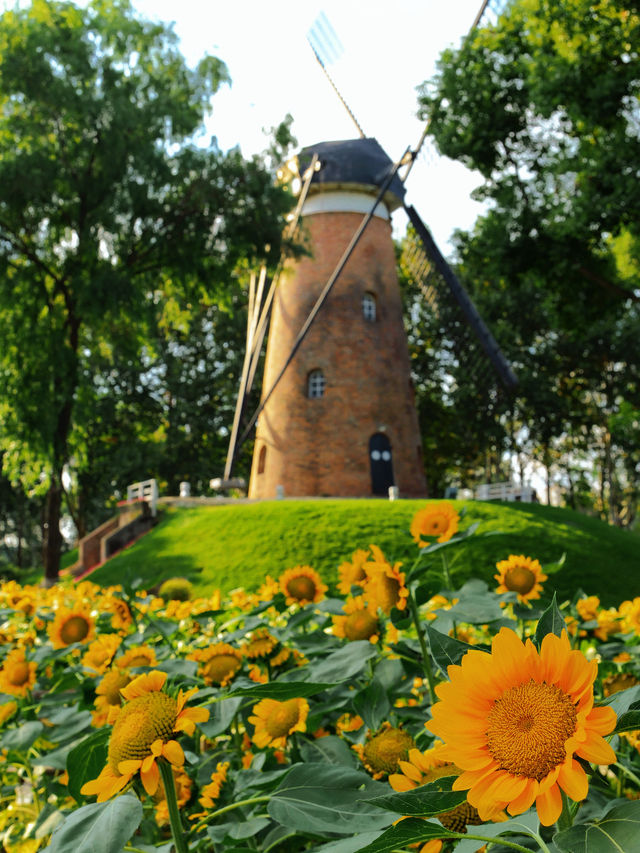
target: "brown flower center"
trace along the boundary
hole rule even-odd
[[[287,593],[293,598],[299,601],[313,601],[316,593],[316,587],[313,579],[302,575],[290,579],[287,583]]]
[[[21,686],[28,682],[29,678],[29,664],[25,661],[20,661],[15,663],[8,669],[7,676],[9,683],[17,687]]]
[[[413,738],[405,731],[395,728],[389,728],[374,737],[366,743],[363,749],[363,754],[366,765],[375,772],[392,773],[398,769],[399,761],[408,759],[409,750],[415,746]]]
[[[576,732],[577,714],[571,698],[556,686],[531,681],[508,689],[497,699],[488,715],[487,742],[489,751],[501,768],[511,773],[540,781],[566,758],[566,742]]]
[[[282,702],[278,708],[273,711],[265,721],[265,728],[271,738],[275,739],[288,735],[299,720],[300,716],[300,708],[298,700],[294,698],[289,700]]]
[[[349,614],[344,624],[344,632],[347,639],[352,641],[368,639],[373,635],[377,633],[379,627],[377,619],[367,610],[362,610]]]
[[[88,634],[91,626],[85,617],[77,615],[71,617],[65,621],[60,631],[60,636],[65,645],[69,645],[75,642],[81,642]]]
[[[398,580],[381,572],[375,582],[376,598],[376,602],[383,612],[389,614],[393,606],[397,605],[399,598],[400,584]]]
[[[109,705],[122,705],[123,699],[119,691],[131,681],[131,677],[126,673],[116,671],[108,675],[103,679],[104,695],[106,700]]]
[[[505,586],[510,590],[523,595],[531,591],[535,585],[536,581],[536,576],[531,570],[523,566],[515,566],[508,569],[505,576]]]
[[[109,744],[108,761],[112,770],[117,773],[119,762],[130,759],[141,760],[150,754],[150,745],[159,738],[165,743],[173,737],[173,729],[177,716],[177,704],[175,699],[162,692],[156,691],[137,697],[124,705],[114,725]]]
[[[128,660],[127,665],[128,667],[133,668],[145,666],[153,666],[152,656],[141,653],[134,656]]]
[[[448,517],[440,514],[433,514],[426,518],[423,524],[422,531],[424,535],[435,536],[440,535],[447,530],[448,524]]]
[[[465,833],[467,825],[479,825],[483,823],[476,808],[466,801],[449,811],[437,815],[438,820],[442,823],[445,828],[451,831]]]
[[[241,666],[241,662],[236,656],[228,654],[221,654],[215,656],[205,663],[202,670],[205,678],[215,684],[220,684],[226,679],[231,678]]]

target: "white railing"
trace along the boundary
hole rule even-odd
[[[149,504],[152,517],[156,517],[158,494],[157,480],[153,479],[130,484],[127,488],[127,502],[132,502],[144,500]]]
[[[534,498],[534,490],[531,486],[525,485],[517,485],[511,482],[504,482],[500,483],[492,483],[482,484],[477,487],[475,491],[475,500],[491,500],[512,501],[533,502]]]

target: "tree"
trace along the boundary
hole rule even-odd
[[[460,274],[490,326],[501,328],[496,335],[521,380],[514,418],[526,429],[534,453],[549,470],[562,435],[569,432],[573,446],[588,447],[601,459],[601,494],[616,492],[611,423],[617,425],[612,434],[629,435],[616,416],[628,407],[638,410],[640,369],[640,273],[637,260],[640,247],[640,186],[635,178],[640,168],[640,76],[638,62],[640,18],[635,8],[622,0],[522,0],[510,3],[496,26],[473,30],[458,49],[443,52],[435,78],[421,87],[421,116],[430,118],[430,130],[441,152],[479,171],[483,181],[475,196],[487,202],[487,212],[478,219],[471,234],[456,237]]]
[[[35,0],[29,9],[5,13],[0,19],[0,243],[0,446],[7,475],[46,494],[44,533],[45,578],[57,578],[61,540],[59,527],[65,467],[82,448],[82,436],[92,425],[92,363],[102,353],[136,345],[142,359],[145,338],[158,316],[188,315],[193,305],[209,301],[228,284],[240,259],[256,261],[278,256],[282,215],[289,206],[288,196],[275,186],[260,159],[245,161],[237,150],[222,154],[213,142],[202,147],[202,123],[216,89],[228,79],[224,64],[209,55],[191,70],[177,49],[177,39],[169,27],[137,19],[128,0],[93,0],[84,10],[57,0]]]

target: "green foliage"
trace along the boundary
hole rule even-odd
[[[477,469],[498,466],[506,454],[514,461],[535,458],[562,487],[573,508],[590,504],[615,523],[630,525],[636,515],[640,486],[634,450],[627,461],[640,411],[638,265],[640,194],[637,182],[629,179],[640,167],[638,60],[640,22],[636,12],[613,0],[595,6],[587,0],[520,0],[507,4],[497,24],[473,30],[457,49],[448,49],[441,56],[435,78],[421,87],[420,108],[440,152],[478,171],[483,181],[474,194],[488,205],[470,234],[457,234],[458,272],[519,378],[517,398],[483,410],[477,425],[469,407],[482,393],[455,361],[445,335],[443,356],[434,342],[438,319],[432,320],[425,335],[435,367],[432,377],[449,373],[444,397],[425,387],[424,424],[435,423],[434,454],[447,445],[447,429]],[[447,457],[430,461],[439,475]],[[449,478],[461,469],[454,452]]]
[[[311,564],[327,582],[336,582],[338,565],[349,558],[355,548],[367,548],[372,543],[378,545],[388,559],[403,561],[402,571],[411,568],[418,552],[408,533],[411,520],[424,501],[355,501],[321,500],[228,505],[167,511],[159,525],[138,542],[94,572],[90,577],[101,584],[138,582],[147,588],[178,571],[194,582],[194,594],[206,593],[218,587],[224,592],[241,585],[256,590],[267,574],[277,578],[285,569],[297,564]],[[466,506],[468,524],[480,522],[479,532],[494,532],[493,536],[468,539],[451,566],[460,585],[469,577],[480,577],[493,587],[496,562],[512,554],[524,554],[539,559],[542,564],[555,563],[565,551],[567,556],[562,569],[545,583],[550,595],[555,588],[559,599],[572,598],[578,587],[600,595],[603,603],[615,605],[640,593],[636,569],[640,544],[636,536],[570,510],[537,505],[473,502],[454,502],[457,507]],[[615,575],[603,575],[602,566],[618,566]],[[431,558],[439,565],[439,554]]]
[[[82,8],[54,0],[36,0],[31,7],[4,13],[0,19],[0,243],[0,449],[6,474],[25,489],[47,495],[44,544],[47,576],[56,577],[61,543],[58,528],[63,493],[62,474],[65,465],[78,466],[78,495],[69,507],[81,519],[94,497],[89,488],[95,476],[102,496],[117,464],[125,472],[136,467],[129,452],[152,433],[150,422],[161,420],[154,343],[166,335],[168,349],[175,345],[175,329],[186,335],[193,315],[238,286],[237,267],[278,257],[282,216],[291,203],[286,193],[273,185],[271,173],[258,158],[246,162],[237,149],[223,154],[213,142],[202,146],[203,118],[211,110],[211,97],[229,79],[223,62],[208,56],[191,69],[179,52],[177,38],[170,27],[137,19],[129,0],[95,1]]]

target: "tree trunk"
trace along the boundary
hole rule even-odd
[[[60,478],[57,474],[52,474],[50,486],[46,496],[44,512],[43,531],[43,548],[44,582],[45,586],[51,586],[58,582],[62,540],[60,526],[62,495],[62,490]]]

